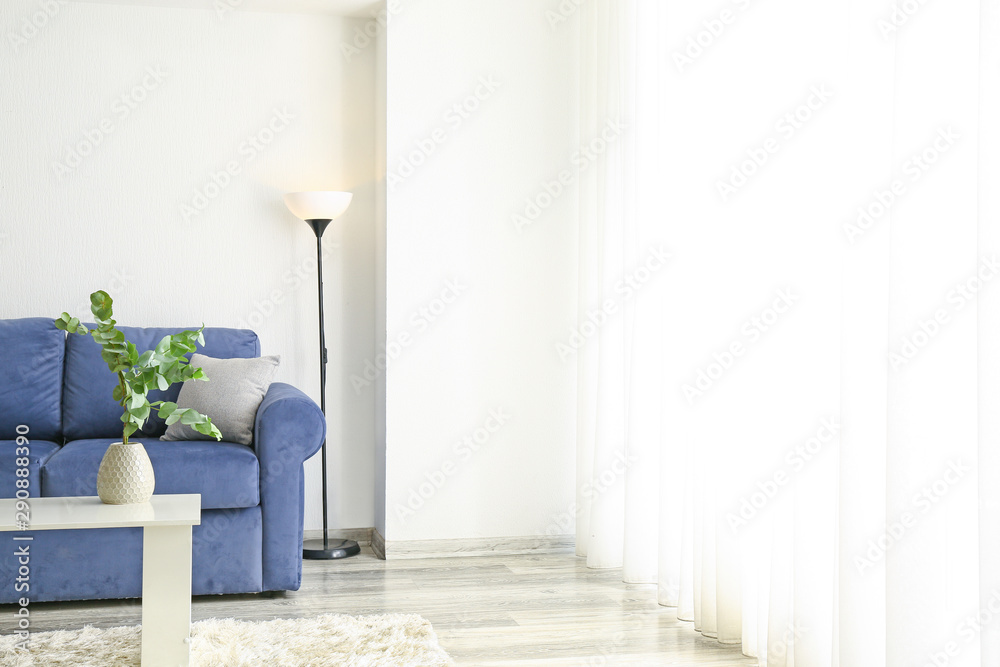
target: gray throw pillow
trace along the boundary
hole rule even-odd
[[[221,432],[224,441],[247,445],[252,444],[256,413],[271,383],[280,362],[280,357],[274,356],[245,359],[218,359],[194,353],[190,362],[192,366],[202,368],[209,381],[194,380],[183,383],[177,402],[178,408],[192,408],[208,416]],[[177,422],[169,426],[161,439],[165,441],[196,440],[215,440],[210,436],[202,435],[189,426]]]

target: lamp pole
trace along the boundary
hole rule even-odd
[[[358,554],[361,548],[354,540],[340,540],[332,544],[329,539],[328,524],[328,484],[327,461],[327,442],[325,438],[321,447],[323,518],[323,537],[321,545],[318,540],[305,541],[303,548],[303,558],[321,560],[346,558]],[[314,231],[317,241],[317,262],[319,329],[320,363],[320,396],[322,413],[326,416],[326,392],[328,353],[326,347],[323,272],[322,236],[332,219],[308,219],[306,221]]]

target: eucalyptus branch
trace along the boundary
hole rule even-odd
[[[188,330],[164,337],[155,348],[140,355],[134,344],[126,340],[113,318],[113,300],[105,291],[99,291],[91,294],[91,309],[97,326],[90,330],[77,319],[64,312],[55,322],[56,327],[71,334],[90,335],[102,348],[101,356],[111,371],[118,376],[118,384],[113,393],[113,397],[123,409],[123,444],[129,444],[129,436],[142,428],[154,407],[158,409],[157,414],[169,425],[178,421],[190,426],[200,433],[222,440],[221,433],[208,417],[192,409],[179,409],[175,403],[159,401],[149,403],[148,393],[154,389],[167,390],[172,384],[192,380],[208,381],[202,369],[190,366],[186,355],[195,352],[198,344],[204,345],[204,326],[195,331]]]
[[[125,397],[127,393],[126,388],[126,384],[124,374],[123,372],[118,372],[119,386],[122,398],[118,402],[126,412],[127,410],[124,396]],[[128,433],[123,434],[123,444],[129,444]]]

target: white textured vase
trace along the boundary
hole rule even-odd
[[[108,448],[102,460],[98,471],[97,484],[98,495],[104,504],[119,505],[147,502],[153,494],[155,483],[153,468],[144,447],[139,443],[113,443]]]

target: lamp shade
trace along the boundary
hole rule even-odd
[[[332,220],[343,214],[349,206],[354,195],[349,192],[321,191],[307,191],[303,192],[289,193],[284,196],[284,201],[289,210],[297,217],[303,220]]]

